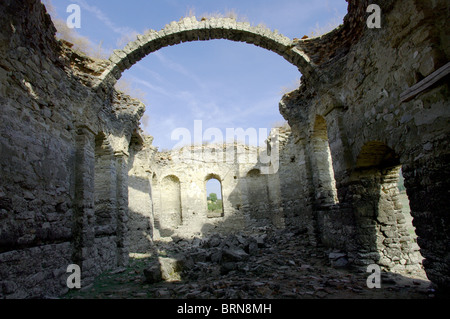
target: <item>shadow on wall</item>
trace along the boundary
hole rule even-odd
[[[128,209],[128,237],[129,251],[133,253],[146,253],[152,250],[154,233],[154,225],[155,223],[153,213],[152,190],[148,174],[145,171],[141,172],[134,169],[135,165],[137,165],[136,154],[143,149],[139,143],[131,143],[130,145],[129,169],[128,180],[128,194],[129,198]]]
[[[411,236],[410,232],[412,225],[408,224],[402,206],[398,185],[401,166],[399,158],[394,151],[381,142],[374,141],[364,144],[357,159],[356,167],[350,177],[346,201],[351,203],[356,225],[355,240],[358,252],[357,261],[363,265],[375,263],[388,269],[405,266],[417,270],[422,262],[422,258],[415,242],[415,235]]]
[[[201,174],[206,173],[204,179],[197,177],[200,189],[193,188],[198,194],[190,197],[180,193],[180,183],[182,193],[188,191],[186,176],[179,178],[166,169],[158,179],[154,172],[141,167],[135,168],[141,164],[136,161],[135,156],[139,156],[139,145],[131,153],[129,179],[129,227],[131,252],[146,253],[152,246],[152,240],[162,237],[179,236],[203,236],[212,232],[228,233],[273,225],[280,228],[293,225],[306,228],[313,238],[311,203],[309,199],[310,189],[305,173],[304,146],[294,142],[294,137],[287,133],[280,143],[289,144],[279,156],[279,170],[274,174],[261,174],[261,164],[252,165],[235,163],[225,179],[212,169],[204,169]],[[206,195],[206,182],[214,177],[222,184],[223,215],[208,215]],[[175,224],[171,215],[176,215],[177,219]],[[186,170],[196,170],[187,166]]]
[[[150,173],[145,176],[130,173],[129,179],[130,207],[129,214],[130,252],[146,253],[152,250],[154,240],[163,237],[201,237],[213,233],[232,233],[244,230],[260,230],[269,225],[278,227],[295,226],[308,233],[311,244],[321,243],[331,248],[339,249],[348,253],[349,260],[357,265],[377,264],[388,269],[405,267],[419,269],[422,259],[413,238],[410,236],[400,202],[398,186],[400,163],[395,153],[382,142],[369,142],[362,148],[355,167],[346,185],[340,185],[347,189],[340,203],[320,207],[316,205],[314,213],[311,208],[292,199],[303,197],[307,198],[310,190],[307,186],[299,192],[292,190],[292,186],[300,188],[300,183],[296,184],[296,179],[289,182],[289,176],[299,174],[306,169],[298,162],[303,162],[288,152],[280,157],[280,170],[274,175],[263,175],[258,167],[248,168],[244,177],[235,179],[234,187],[223,192],[224,216],[209,219],[206,206],[196,211],[196,222],[180,216],[188,213],[182,211],[183,203],[180,203],[180,179],[170,175],[162,179],[164,188],[176,201],[166,203],[172,208],[166,212],[169,217],[177,209],[180,217],[177,224],[169,223],[160,217],[156,218],[152,200],[152,180]],[[296,155],[300,158],[301,151],[296,149]],[[324,156],[328,157],[328,152],[321,152]],[[208,174],[206,179],[216,175]],[[285,182],[290,188],[283,187]]]

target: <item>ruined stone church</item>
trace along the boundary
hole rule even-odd
[[[55,37],[56,30],[44,5],[39,0],[1,0],[0,5],[0,244],[0,298],[36,298],[60,296],[67,292],[67,266],[73,264],[81,266],[83,283],[90,283],[103,272],[127,265],[130,254],[148,251],[155,241],[164,237],[227,232],[269,225],[277,228],[294,227],[305,230],[310,245],[320,245],[345,252],[353,265],[379,264],[385,271],[423,267],[429,280],[441,289],[450,289],[450,125],[449,89],[450,53],[449,29],[450,3],[446,0],[376,0],[382,11],[382,28],[368,28],[366,9],[372,0],[348,0],[348,12],[341,26],[321,37],[290,40],[276,32],[231,19],[197,19],[193,16],[168,24],[163,30],[146,32],[121,50],[115,50],[108,60],[94,59],[71,48],[70,44]],[[278,108],[289,125],[271,132],[264,150],[236,144],[223,146],[199,145],[181,151],[159,152],[152,144],[152,137],[144,135],[139,125],[145,109],[142,102],[114,89],[123,72],[148,55],[166,46],[211,39],[226,39],[255,45],[279,55],[297,67],[302,75],[301,87],[284,95]],[[413,249],[402,210],[397,185],[402,170],[420,251]],[[222,190],[223,208],[220,214],[208,216],[206,184],[211,179],[219,180]],[[259,155],[276,151],[276,162],[261,161]],[[257,160],[247,161],[239,158],[254,155]]]

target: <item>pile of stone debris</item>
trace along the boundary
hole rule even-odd
[[[429,298],[432,293],[429,281],[417,275],[406,276],[389,273],[382,273],[382,289],[369,289],[367,285],[368,274],[363,269],[353,267],[349,264],[346,253],[328,250],[323,247],[310,245],[306,231],[293,228],[278,230],[267,227],[248,233],[244,232],[226,235],[215,234],[204,238],[193,238],[189,239],[175,238],[157,243],[158,253],[144,270],[146,295],[155,298],[209,299],[214,298],[234,299],[287,298]]]

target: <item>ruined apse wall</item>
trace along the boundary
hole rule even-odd
[[[167,236],[183,236],[204,235],[211,231],[231,232],[265,226],[270,224],[280,228],[289,225],[296,225],[311,233],[311,239],[315,241],[314,236],[311,195],[312,180],[307,173],[305,151],[302,143],[292,134],[289,126],[272,131],[267,142],[278,147],[277,155],[273,157],[277,162],[277,169],[269,174],[263,169],[268,166],[260,160],[260,153],[268,154],[266,148],[251,147],[240,144],[210,145],[187,146],[183,148],[166,152],[159,152],[151,145],[152,137],[146,137],[146,142],[137,144],[136,148],[132,147],[129,176],[130,238],[130,250],[134,252],[148,252],[152,245],[152,240]],[[223,201],[223,214],[208,217],[206,184],[211,178],[220,181]]]
[[[449,81],[444,79],[415,94],[408,96],[408,89],[431,76],[449,61],[448,20],[450,7],[448,1],[406,1],[375,1],[382,9],[382,29],[368,29],[365,23],[368,16],[364,11],[370,1],[349,1],[349,12],[342,27],[320,38],[306,40],[299,44],[312,58],[317,67],[310,77],[305,78],[300,88],[284,97],[280,109],[296,132],[300,132],[302,127],[310,127],[309,135],[305,137],[308,147],[313,148],[313,134],[317,116],[322,116],[326,123],[338,198],[334,205],[317,202],[318,237],[327,244],[353,252],[355,261],[363,264],[378,263],[388,268],[415,266],[418,253],[411,250],[410,239],[405,229],[396,187],[400,167],[402,168],[421,253],[425,259],[423,263],[429,279],[443,287],[450,287],[449,238],[449,147]],[[315,168],[319,164],[311,157],[312,175],[319,173]]]
[[[66,291],[67,268],[70,263],[82,266],[82,284],[86,286],[93,277],[106,268],[113,268],[127,256],[125,235],[124,210],[126,204],[118,200],[126,190],[126,166],[128,145],[143,110],[142,104],[116,92],[93,91],[90,87],[94,78],[108,65],[107,61],[94,60],[70,49],[70,44],[55,40],[55,29],[44,7],[39,1],[26,0],[18,1],[0,1],[0,53],[2,57],[0,66],[0,297],[21,298],[56,296]],[[99,193],[108,194],[108,203],[99,203]],[[104,181],[103,185],[94,183],[94,176]],[[107,216],[101,207],[109,209],[112,216]]]
[[[240,185],[241,177],[246,175],[248,171],[254,168],[257,160],[257,149],[237,144],[223,145],[209,145],[189,146],[163,154],[158,154],[153,167],[152,183],[155,212],[155,225],[163,234],[165,229],[170,229],[175,226],[180,226],[181,232],[190,233],[206,233],[219,223],[222,229],[238,229],[243,227],[246,222],[243,212],[245,208]],[[208,218],[206,184],[211,178],[220,181],[223,199],[223,215],[216,218]],[[178,223],[174,225],[173,221],[167,220],[170,207],[166,207],[169,200],[178,194],[169,192],[165,185],[168,177],[178,181],[179,202],[179,208],[175,214],[178,215]],[[249,159],[247,155],[253,157],[253,161]]]
[[[258,171],[258,182],[267,189],[267,177],[260,174],[261,165],[257,163],[259,150],[254,147],[250,147],[238,144],[189,146],[168,152],[159,152],[150,145],[144,143],[143,147],[139,149],[135,156],[134,164],[130,169],[130,185],[129,200],[131,210],[138,213],[135,217],[139,221],[129,228],[133,234],[131,241],[142,249],[142,225],[149,225],[148,231],[151,239],[175,234],[184,235],[203,234],[218,226],[222,231],[242,229],[251,224],[247,211],[251,205],[247,197],[248,187],[245,183],[246,176],[251,170]],[[223,214],[214,218],[208,218],[206,184],[209,179],[217,179],[221,184],[223,203]],[[267,205],[269,201],[267,192],[259,200]],[[136,204],[141,201],[145,193],[148,198],[146,204]],[[139,180],[141,183],[141,192],[136,191]],[[140,207],[131,208],[134,204]]]

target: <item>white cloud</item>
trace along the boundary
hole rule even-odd
[[[187,69],[182,65],[173,61],[165,56],[165,55],[158,51],[151,54],[155,55],[165,67],[182,75],[194,81],[199,88],[205,89],[206,87],[203,81],[200,79],[193,73]]]
[[[148,89],[152,90],[152,91],[165,96],[168,97],[172,97],[175,96],[167,91],[167,90],[160,86],[155,85],[150,82],[146,80],[141,79],[131,75],[129,75],[128,78],[133,82],[137,84],[145,87]]]
[[[160,83],[165,83],[167,82],[162,75],[143,65],[143,63],[138,63],[133,66],[135,67],[141,70],[142,70],[148,74],[149,74]]]

